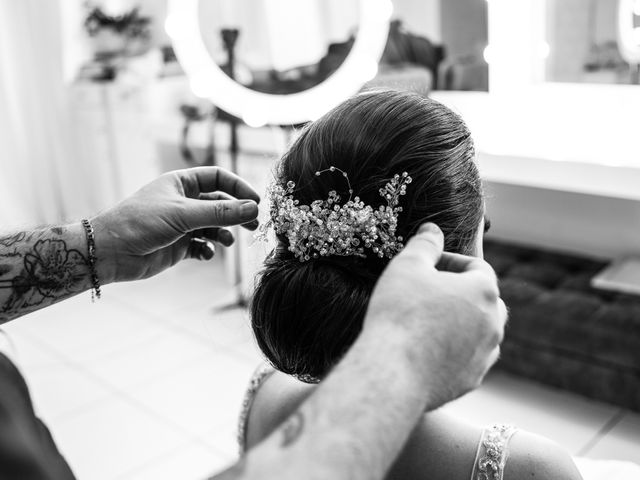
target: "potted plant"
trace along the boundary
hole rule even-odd
[[[123,55],[129,56],[144,53],[149,46],[151,18],[141,16],[137,7],[128,12],[121,15],[108,15],[99,7],[92,7],[84,22],[85,29],[93,41],[96,58],[106,58]]]

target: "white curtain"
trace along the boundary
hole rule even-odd
[[[69,110],[63,78],[60,0],[0,0],[0,229],[5,230],[31,225],[57,222],[71,214],[69,207],[81,201],[83,188],[81,176],[75,167],[68,114]]]

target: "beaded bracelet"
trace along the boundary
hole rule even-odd
[[[92,302],[94,302],[96,297],[99,299],[101,298],[101,288],[96,269],[96,264],[97,260],[95,252],[95,238],[93,226],[91,224],[88,219],[83,219],[82,224],[85,230],[87,239],[88,255],[88,263],[92,285],[92,290],[91,294]]]

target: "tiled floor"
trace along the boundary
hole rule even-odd
[[[155,479],[199,479],[225,466],[236,457],[235,421],[246,383],[261,358],[252,343],[245,313],[240,310],[216,311],[216,305],[226,304],[232,297],[220,260],[209,263],[187,262],[149,281],[106,286],[103,299],[92,306],[87,293],[4,326],[16,343],[20,361],[42,417],[48,422],[60,447],[80,479],[102,480]],[[640,461],[640,416],[500,373],[493,373],[481,389],[444,408],[476,424],[504,420],[556,440],[574,455]]]

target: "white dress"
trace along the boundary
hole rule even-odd
[[[504,469],[508,455],[508,445],[511,438],[517,430],[512,426],[508,425],[496,424],[483,429],[477,448],[471,480],[502,480]],[[246,437],[248,416],[256,395],[260,387],[275,371],[271,366],[262,365],[254,372],[247,389],[239,418],[238,431],[238,442],[241,456],[246,452]]]

